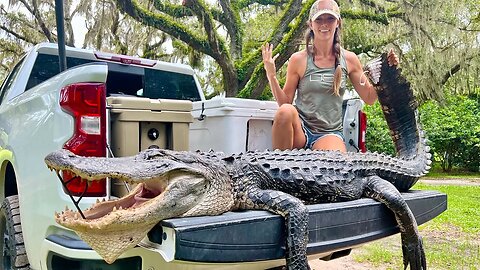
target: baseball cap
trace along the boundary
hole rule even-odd
[[[335,17],[337,20],[340,19],[340,10],[338,4],[333,0],[317,0],[312,6],[310,10],[309,19],[312,21],[316,20],[318,17],[324,14],[329,14]]]

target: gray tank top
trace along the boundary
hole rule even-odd
[[[342,107],[343,97],[346,87],[346,82],[348,71],[343,49],[341,51],[340,64],[342,68],[342,80],[340,88],[340,96],[336,96],[333,91],[333,86],[334,68],[320,68],[315,65],[312,56],[308,53],[307,60],[307,67],[304,75],[299,82],[295,101],[295,105],[302,121],[313,133],[336,131],[343,131]]]

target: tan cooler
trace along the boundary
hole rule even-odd
[[[107,103],[110,114],[111,132],[109,132],[112,152],[115,157],[136,155],[139,152],[152,146],[164,149],[180,150],[189,150],[189,125],[193,120],[192,113],[192,102],[181,100],[155,99],[132,97],[107,97]],[[121,196],[125,194],[126,190],[124,184],[116,181],[112,181],[112,194],[116,196]]]

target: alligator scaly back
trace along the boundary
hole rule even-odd
[[[393,178],[388,177],[395,186],[401,191],[405,191],[411,188],[421,176],[424,176],[430,168],[431,160],[431,156],[425,135],[420,123],[417,109],[418,105],[409,82],[401,74],[401,69],[396,66],[390,66],[387,61],[387,54],[385,53],[368,63],[365,68],[377,92],[379,102],[389,128],[390,132],[397,154],[397,168],[405,172]]]

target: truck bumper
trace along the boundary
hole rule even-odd
[[[130,269],[218,269],[266,269],[284,264],[285,240],[285,229],[283,218],[265,211],[242,211],[227,213],[217,216],[168,219],[161,222],[148,234],[148,238],[143,241],[141,246],[128,251],[114,264],[109,266],[114,268],[94,268],[97,269],[126,269],[122,265],[128,265]],[[319,204],[308,206],[310,213],[308,254],[310,259],[320,258],[358,246],[399,232],[394,216],[384,205],[371,199],[361,199],[355,201]],[[71,261],[94,260],[99,264],[104,261],[82,241],[52,234],[45,241],[45,257],[46,269],[58,269],[52,263],[61,261],[57,257]],[[418,225],[427,222],[447,209],[447,195],[434,191],[417,191],[413,190],[402,194],[416,218]],[[72,267],[68,269],[88,269]],[[132,258],[137,258],[136,265]]]

